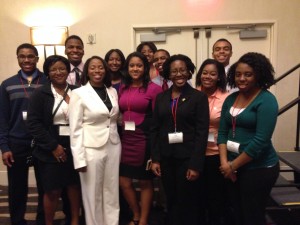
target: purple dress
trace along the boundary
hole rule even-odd
[[[150,158],[150,128],[152,121],[152,112],[155,104],[155,100],[158,93],[162,92],[161,87],[151,82],[150,82],[147,89],[136,87],[125,88],[122,86],[119,93],[119,107],[122,114],[122,127],[121,136],[122,150],[121,155],[120,176],[124,176],[137,179],[147,179],[152,178],[152,173],[145,170],[147,160]],[[134,121],[135,125],[135,130],[133,131],[124,129],[124,121]]]

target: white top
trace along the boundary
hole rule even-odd
[[[57,125],[62,124],[69,124],[69,105],[64,101],[63,101],[56,113],[53,119],[53,124]],[[54,104],[52,113],[54,113],[55,110],[63,98],[63,96],[59,95],[56,91],[52,84],[51,85],[51,89],[54,96]],[[71,89],[68,90],[68,94],[70,97],[71,93]],[[66,86],[66,88],[65,91],[67,88]]]

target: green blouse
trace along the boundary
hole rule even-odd
[[[239,92],[236,92],[227,97],[223,105],[221,115],[220,125],[218,133],[218,144],[226,144],[229,139],[240,144],[239,149],[239,154],[228,151],[228,160],[234,160],[240,153],[244,152],[254,160],[242,167],[248,169],[269,167],[274,166],[278,161],[278,157],[271,141],[272,135],[276,125],[278,110],[278,104],[274,95],[266,90],[262,90],[256,97],[242,112],[237,115],[236,120],[235,136],[233,138],[232,129],[232,117],[230,113],[230,110],[234,103],[237,97]]]

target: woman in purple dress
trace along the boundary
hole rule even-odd
[[[150,157],[150,147],[149,138],[150,126],[152,122],[152,111],[154,107],[156,95],[162,91],[160,86],[150,82],[149,71],[149,64],[146,57],[142,54],[138,52],[133,52],[127,58],[125,64],[125,78],[119,92],[119,105],[122,116],[122,131],[121,138],[122,148],[120,170],[120,184],[123,194],[133,213],[133,218],[129,225],[146,225],[151,207],[153,194],[152,175],[151,171],[146,170],[146,164]],[[132,183],[132,179],[137,179],[141,190],[140,199],[140,205],[139,203]]]

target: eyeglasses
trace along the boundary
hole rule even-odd
[[[175,76],[179,74],[180,73],[182,75],[186,75],[188,72],[186,67],[185,69],[173,70],[170,71],[170,75],[173,76]]]
[[[18,55],[17,58],[22,61],[26,60],[27,59],[31,61],[32,61],[38,57],[35,55],[29,54],[31,55]]]
[[[66,72],[67,69],[65,68],[56,68],[58,69],[53,69],[49,70],[49,74],[52,75],[58,73],[56,72],[62,73]]]

